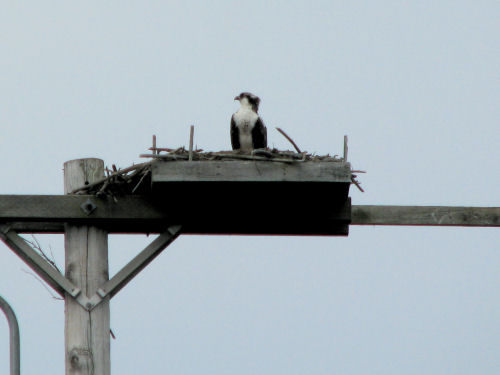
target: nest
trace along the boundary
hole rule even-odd
[[[306,152],[299,153],[290,151],[282,151],[275,149],[258,149],[254,150],[250,153],[244,153],[236,151],[203,152],[202,149],[190,151],[185,149],[185,147],[181,147],[177,149],[155,148],[150,148],[154,154],[142,154],[141,157],[148,158],[165,160],[166,161],[178,160],[203,161],[248,160],[292,163],[309,161],[336,162],[342,162],[345,161],[337,156],[311,154]]]
[[[112,196],[116,201],[116,196],[127,194],[141,194],[146,192],[149,185],[151,172],[151,162],[145,162],[147,163],[136,164],[124,169],[116,170],[113,164],[113,172],[106,168],[106,177],[90,184],[85,185],[70,192],[70,194],[80,194],[100,196],[105,195]]]
[[[111,171],[106,167],[106,177],[93,183],[83,186],[72,191],[71,194],[104,195],[112,196],[116,201],[116,196],[124,194],[148,194],[151,184],[151,164],[161,160],[165,162],[174,161],[224,161],[247,160],[284,163],[327,162],[345,162],[345,159],[335,155],[317,155],[313,153],[301,152],[293,140],[285,133],[281,129],[277,128],[292,144],[296,151],[281,151],[274,148],[257,149],[248,154],[236,151],[205,152],[201,149],[192,150],[193,126],[191,129],[190,148],[180,147],[175,149],[169,148],[156,148],[156,136],[153,136],[153,146],[148,149],[153,153],[140,155],[140,157],[154,159],[148,162],[134,165],[118,171],[114,165]],[[357,175],[352,174],[352,182],[362,191],[360,184],[356,179]],[[364,173],[364,171],[351,171],[353,172]]]

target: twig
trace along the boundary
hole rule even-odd
[[[51,265],[59,272],[61,273],[61,271],[58,267],[54,260],[49,257],[43,250],[37,238],[33,235],[31,235],[33,241],[28,240],[24,239],[27,243],[31,244],[36,251]],[[52,257],[53,259],[53,255],[51,251]]]
[[[364,191],[361,187],[359,182],[354,178],[356,177],[351,176],[351,180],[354,185],[362,192],[364,192]]]
[[[183,146],[180,147],[172,151],[171,153],[175,153],[173,154],[177,153],[181,151],[185,151],[185,147]]]
[[[97,181],[92,183],[75,189],[70,192],[70,194],[73,194],[82,190],[87,190],[92,187],[96,186],[102,183],[107,180],[112,178],[129,172],[143,167],[149,164],[149,162],[147,162],[143,163],[137,164],[127,168],[119,170],[117,172],[116,167],[113,163],[113,170],[115,170],[115,172],[108,177],[103,178],[98,180]]]
[[[275,154],[279,156],[283,156],[290,157],[296,159],[301,159],[304,157],[305,153],[298,153],[292,152],[278,151],[274,152],[273,150],[273,154]]]
[[[96,194],[96,196],[98,196],[102,195],[109,184],[111,180],[109,179],[105,181],[100,189]]]
[[[238,159],[251,160],[255,160],[259,161],[261,160],[266,161],[279,162],[292,163],[301,162],[305,160],[303,160],[276,158],[272,158],[256,156],[247,155],[231,154],[217,154],[217,157],[228,158]]]
[[[47,286],[43,280],[42,280],[33,273],[24,269],[20,269],[24,272],[30,275],[36,279],[49,293],[53,299],[59,300],[63,300],[63,298],[56,296]]]
[[[276,129],[292,144],[298,153],[301,153],[301,151],[295,143],[282,129],[277,127]]]
[[[155,148],[151,147],[147,149],[150,150],[157,150],[158,152],[162,151],[167,152],[171,152],[175,150],[171,148]]]
[[[191,125],[190,130],[190,134],[189,151],[189,156],[188,160],[191,161],[192,161],[193,155],[193,145],[194,129],[194,125]]]
[[[139,168],[134,170],[129,174],[116,176],[118,177],[116,178],[121,178],[124,180],[128,180],[129,184],[133,178],[138,175],[143,173],[147,168]]]
[[[348,151],[348,139],[347,135],[344,135],[344,152],[343,150],[344,154],[343,157],[344,161],[347,161]]]
[[[187,160],[189,156],[181,154],[169,153],[171,154],[144,154],[138,155],[142,158],[150,158],[159,159],[180,160]]]
[[[141,178],[134,188],[133,187],[132,193],[132,195],[141,184],[145,178],[150,172],[150,170],[148,170],[144,172],[142,177]]]
[[[264,156],[268,158],[272,158],[273,156],[272,152],[270,152],[265,149],[254,149],[251,154],[255,156]]]

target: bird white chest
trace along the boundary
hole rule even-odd
[[[252,130],[259,116],[255,112],[250,109],[245,108],[241,108],[235,113],[234,118],[235,124],[239,131],[240,150],[245,151],[251,151],[253,148],[252,134]]]

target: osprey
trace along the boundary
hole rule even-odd
[[[231,136],[231,142],[233,150],[237,150],[245,152],[250,152],[255,149],[267,147],[267,130],[262,120],[258,114],[258,109],[260,101],[260,98],[248,92],[244,92],[233,99],[240,101],[241,106],[239,110],[231,116],[231,122],[230,132]]]

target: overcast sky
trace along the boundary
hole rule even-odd
[[[0,155],[2,159],[0,194],[63,194],[63,162],[76,158],[96,157],[122,168],[141,161],[155,133],[160,147],[177,147],[188,143],[190,125],[195,124],[195,144],[206,150],[229,150],[229,118],[238,107],[233,98],[242,91],[251,91],[262,98],[260,113],[268,127],[270,145],[286,150],[291,146],[274,128],[282,127],[302,149],[321,154],[341,154],[344,134],[348,134],[352,167],[369,172],[359,177],[366,192],[351,188],[353,204],[500,206],[500,132],[499,127],[500,5],[499,1],[211,1],[85,1],[3,1],[0,6]],[[500,374],[500,228],[351,227],[349,237],[276,237],[182,236],[111,301],[111,325],[117,339],[112,341],[112,374]],[[20,322],[22,345],[22,373],[27,374],[64,374],[64,303],[54,299],[13,252],[0,242],[0,294],[12,304]],[[110,236],[110,267],[113,274],[152,240],[144,236]],[[57,264],[64,266],[63,235],[37,236],[45,249],[52,249]],[[8,327],[0,318],[0,374],[8,371]],[[273,215],[272,207],[262,207],[265,214]],[[208,218],[211,212],[195,212]]]

